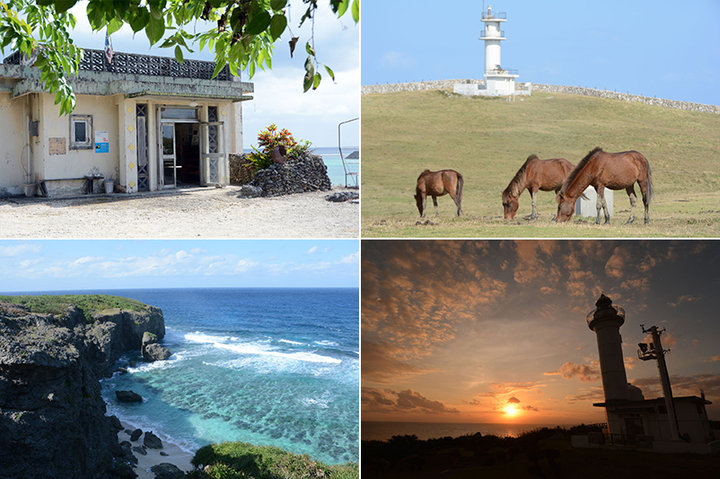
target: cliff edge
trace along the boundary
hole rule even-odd
[[[106,416],[106,407],[100,393],[99,379],[111,374],[110,367],[126,350],[140,350],[144,333],[149,332],[161,338],[166,334],[161,309],[128,299],[101,295],[80,296],[0,297],[0,475],[1,479],[78,478],[108,479],[119,476],[118,471],[126,469],[116,457],[123,456],[117,442],[117,419]]]

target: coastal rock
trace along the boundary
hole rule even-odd
[[[172,354],[168,348],[164,347],[157,343],[151,343],[144,348],[142,352],[144,358],[148,361],[156,361],[168,359]]]
[[[116,476],[117,463],[112,457],[121,455],[131,461],[134,457],[130,449],[118,446],[115,420],[105,415],[106,407],[100,392],[100,378],[112,375],[111,365],[126,351],[139,348],[143,331],[152,331],[161,338],[165,330],[161,311],[153,306],[130,314],[120,310],[91,314],[74,305],[58,314],[32,312],[29,308],[0,301],[0,465],[0,476],[4,479],[55,479],[78,478],[109,479]]]
[[[168,463],[162,463],[151,467],[151,472],[155,473],[155,479],[181,479],[185,478],[185,473],[176,466],[172,464]]]
[[[326,196],[325,199],[331,202],[343,202],[356,199],[359,199],[359,193],[355,191],[338,191]]]
[[[132,453],[132,447],[130,443],[126,441],[120,442],[121,453],[118,458],[130,464],[137,465],[138,461],[137,457]]]
[[[117,390],[115,393],[118,401],[123,402],[142,402],[142,396],[132,391]]]
[[[116,431],[120,431],[124,429],[118,417],[113,415],[113,416],[109,416],[111,425]]]
[[[247,198],[258,197],[263,196],[263,190],[261,187],[250,185],[243,185],[240,190],[240,195],[239,193],[238,198]]]
[[[131,442],[132,441],[136,441],[141,437],[143,432],[140,428],[134,430],[129,433]]]
[[[150,431],[145,433],[143,444],[146,448],[155,449],[162,449],[163,447],[162,442],[159,437],[155,435]]]
[[[149,332],[145,332],[143,335],[141,347],[141,353],[144,359],[148,361],[153,361],[164,360],[171,356],[170,350],[158,344],[158,338],[156,334]]]
[[[147,455],[147,451],[145,447],[143,446],[136,446],[132,447],[132,450],[142,455]]]

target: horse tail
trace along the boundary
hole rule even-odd
[[[456,172],[457,176],[457,189],[456,193],[458,200],[458,217],[459,215],[461,210],[462,198],[462,194],[464,182],[463,176],[458,172]]]

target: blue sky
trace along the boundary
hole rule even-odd
[[[203,287],[357,287],[359,283],[359,242],[355,240],[244,240],[240,241],[198,240],[183,241],[175,240],[100,240],[0,241],[0,293],[39,291],[99,290],[110,289]]]
[[[541,1],[521,0],[489,2],[494,11],[506,12],[508,21],[501,26],[507,38],[502,44],[502,67],[519,69],[519,81],[589,87],[710,104],[720,103],[720,0],[696,0],[685,2],[654,0],[583,2],[569,0]],[[469,78],[482,78],[484,70],[484,43],[480,40],[482,1],[452,0],[440,3],[427,0],[365,0],[362,5],[362,84]]]
[[[301,2],[293,1],[288,24],[295,35],[300,37],[294,59],[290,59],[288,43],[290,36],[288,29],[276,44],[272,70],[257,72],[251,80],[255,85],[254,99],[243,104],[244,135],[244,147],[249,148],[251,144],[257,145],[257,134],[272,122],[291,131],[297,139],[310,140],[315,147],[328,147],[337,146],[337,126],[339,122],[359,116],[359,92],[360,84],[359,51],[359,26],[355,24],[349,11],[339,20],[331,13],[326,1],[319,2],[315,25],[315,47],[319,61],[330,66],[336,74],[335,84],[322,69],[323,80],[318,90],[303,93],[302,86],[305,57],[305,42],[309,40],[312,22],[306,22],[301,29],[297,28],[302,15]],[[112,35],[113,49],[118,51],[174,57],[173,49],[151,48],[144,31],[134,35],[130,26],[124,26],[121,30]],[[105,31],[92,33],[86,14],[87,1],[81,1],[72,10],[78,21],[73,37],[76,44],[85,48],[104,49]],[[359,128],[343,128],[343,144],[349,146],[359,146]],[[185,52],[185,58],[212,61],[213,57],[205,47],[205,51],[190,53]],[[248,81],[247,73],[242,73],[242,80]]]

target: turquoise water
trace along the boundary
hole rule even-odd
[[[174,353],[169,360],[153,363],[138,362],[124,375],[118,373],[103,381],[102,389],[109,411],[131,425],[151,430],[189,451],[211,442],[240,441],[276,446],[297,453],[303,453],[327,463],[358,462],[359,417],[358,289],[194,289],[190,290],[132,290],[111,292],[163,308],[167,332],[164,343]],[[118,403],[113,392],[118,389],[135,391],[145,398],[142,404]],[[121,364],[138,359],[138,354],[129,354],[120,360]]]

